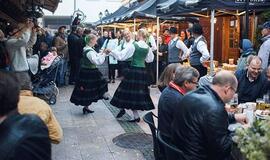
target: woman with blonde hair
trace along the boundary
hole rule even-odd
[[[171,63],[173,64],[169,64],[164,70],[161,74],[161,75],[158,82],[158,87],[161,93],[165,88],[166,88],[173,79],[174,77],[175,71],[178,66],[180,66],[180,64],[176,63]]]
[[[106,81],[103,77],[101,72],[98,69],[96,65],[100,65],[104,63],[106,55],[105,52],[101,53],[97,53],[93,48],[97,42],[97,38],[94,34],[90,34],[85,36],[85,41],[86,45],[83,50],[83,55],[80,62],[80,68],[78,80],[76,82],[75,87],[73,91],[71,96],[70,101],[76,105],[80,105],[84,106],[83,110],[83,114],[95,112],[91,110],[90,111],[89,106],[92,102],[96,102],[100,99],[108,99],[108,97],[105,97],[105,94],[108,90],[107,82]]]
[[[153,53],[151,49],[146,42],[147,36],[147,31],[144,29],[140,29],[138,32],[138,42],[134,42],[126,46],[126,48],[121,51],[117,50],[113,50],[110,54],[118,60],[122,61],[131,58],[130,66],[124,78],[117,89],[110,103],[118,108],[120,108],[120,112],[118,113],[117,118],[122,117],[125,113],[125,109],[131,109],[133,112],[134,118],[128,122],[139,122],[140,118],[137,110],[149,110],[154,109],[154,106],[150,96],[150,92],[148,88],[148,76],[147,72],[145,68],[145,62],[148,63],[153,61],[154,57]]]

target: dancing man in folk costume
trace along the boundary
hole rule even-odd
[[[122,81],[116,91],[110,103],[114,106],[120,108],[120,112],[118,113],[117,118],[122,117],[125,113],[125,109],[131,109],[133,112],[134,118],[128,122],[139,122],[140,118],[137,110],[149,110],[154,109],[154,106],[150,96],[150,92],[148,88],[148,78],[147,72],[145,68],[145,62],[148,63],[152,62],[154,58],[153,52],[146,42],[147,35],[147,31],[144,29],[140,29],[138,32],[138,42],[135,42],[126,46],[126,48],[121,51],[117,50],[117,49],[110,52],[110,55],[114,56],[118,60],[125,60],[131,57],[132,59],[128,70]]]
[[[85,41],[86,45],[83,50],[83,57],[81,58],[79,76],[74,89],[71,96],[70,101],[76,105],[79,105],[84,106],[83,111],[84,114],[88,113],[92,113],[95,111],[93,111],[88,108],[91,104],[92,102],[96,102],[100,99],[103,99],[108,100],[108,97],[105,96],[108,89],[107,83],[105,79],[103,78],[102,73],[98,70],[96,65],[100,65],[104,63],[106,55],[105,51],[102,53],[97,53],[93,48],[94,46],[97,42],[97,38],[95,35],[91,34],[85,37]]]

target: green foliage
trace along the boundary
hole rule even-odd
[[[266,11],[261,14],[262,21],[265,21],[263,22],[268,21],[270,20],[270,10]]]
[[[251,128],[240,128],[236,130],[236,133],[233,139],[237,144],[237,146],[243,154],[249,160],[269,160],[270,158],[270,121],[268,120],[256,120]]]

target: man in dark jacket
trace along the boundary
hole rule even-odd
[[[173,120],[176,107],[181,105],[180,101],[181,101],[184,95],[185,94],[190,91],[196,89],[196,87],[198,83],[199,73],[195,68],[191,67],[178,67],[175,72],[175,77],[173,81],[169,83],[169,87],[165,88],[160,97],[158,105],[158,128],[161,133],[161,134],[166,140],[170,141],[171,139],[171,124]],[[168,158],[171,154],[167,151],[163,152],[162,148],[161,150],[161,154],[165,154],[168,160],[173,158]]]
[[[195,68],[191,67],[180,67],[180,66],[176,69],[175,74],[175,76],[172,82],[170,82],[168,87],[164,89],[160,97],[158,105],[158,128],[162,134],[169,138],[170,136],[171,138],[171,124],[173,120],[173,115],[175,111],[176,106],[181,106],[180,102],[185,94],[190,91],[196,89],[198,82],[199,74],[197,70]]]
[[[15,76],[10,73],[0,72],[0,134],[0,160],[15,160],[19,159],[26,160],[51,160],[51,143],[49,137],[48,130],[46,126],[42,120],[38,117],[34,115],[22,115],[18,113],[17,106],[19,100],[19,96],[20,90],[19,83]]]
[[[73,28],[74,30],[68,37],[68,45],[69,55],[70,69],[69,84],[73,85],[74,84],[75,84],[76,79],[78,76],[80,65],[80,60],[82,56],[83,53],[84,43],[82,36],[83,34],[83,28],[79,27],[75,28],[77,29]]]
[[[181,160],[223,160],[227,159],[230,155],[232,143],[231,133],[228,130],[229,123],[235,122],[246,123],[246,117],[242,114],[228,115],[225,109],[225,103],[229,102],[234,95],[237,88],[237,79],[230,71],[220,71],[215,75],[211,86],[203,86],[192,92],[184,97],[181,102],[181,106],[176,106],[174,118],[172,125],[172,142],[182,151]]]

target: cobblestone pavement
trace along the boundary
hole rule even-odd
[[[145,140],[151,141],[151,138],[149,138],[150,130],[147,125],[142,121],[139,123],[129,123],[124,120],[132,118],[127,114],[120,120],[115,119],[115,115],[118,113],[118,109],[110,105],[108,101],[99,101],[91,105],[91,108],[96,112],[92,114],[82,115],[82,106],[76,106],[69,102],[70,96],[74,86],[68,86],[66,87],[60,88],[60,94],[58,97],[56,105],[53,105],[52,108],[64,131],[64,137],[61,143],[57,145],[53,145],[52,151],[53,153],[53,160],[149,160],[153,159],[152,145],[149,145],[145,148],[137,148],[133,146],[133,150],[129,146],[124,147],[116,144],[121,142],[118,137],[128,137],[129,135],[137,137],[145,137]],[[159,95],[159,91],[156,89],[151,89],[151,96],[155,105],[157,105]],[[109,94],[112,96],[119,83],[119,80],[114,84],[109,84]],[[142,117],[146,112],[140,112]],[[152,112],[156,113],[156,109]]]

